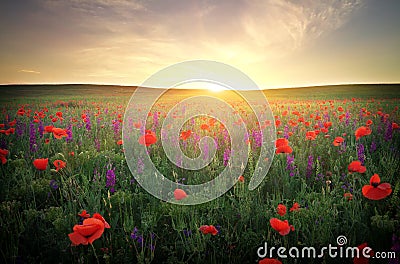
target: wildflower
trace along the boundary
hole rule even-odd
[[[65,167],[66,167],[66,162],[65,162],[61,160],[55,160],[53,163],[53,164],[56,168],[57,173],[60,169],[61,169]]]
[[[348,200],[349,201],[351,201],[353,199],[353,195],[350,193],[344,193],[344,198]]]
[[[315,140],[317,135],[315,131],[307,131],[306,134],[306,139],[311,140]]]
[[[181,189],[175,189],[174,194],[175,199],[179,201],[180,200],[181,200],[187,197],[187,195],[185,191]]]
[[[279,204],[277,207],[277,212],[280,216],[284,216],[286,214],[287,210],[286,206],[282,204]]]
[[[348,166],[348,170],[351,174],[352,172],[365,173],[366,171],[366,167],[362,165],[360,161],[355,161],[351,162]]]
[[[335,146],[339,146],[344,142],[344,138],[340,137],[336,137],[333,142],[334,147]]]
[[[77,215],[85,219],[90,217],[90,213],[89,215],[86,210],[81,210],[83,211],[79,214]]]
[[[58,189],[59,186],[58,186],[57,182],[53,179],[52,179],[49,184],[50,187],[55,190]]]
[[[238,181],[243,183],[245,180],[244,176],[240,175],[238,178]]]
[[[212,234],[214,236],[218,234],[218,230],[214,227],[216,226],[210,225],[203,225],[198,229],[204,234]]]
[[[364,185],[362,189],[362,194],[367,198],[371,200],[380,200],[385,198],[391,194],[392,190],[391,185],[388,183],[380,183],[380,178],[378,174],[374,174],[370,179],[370,185]]]
[[[209,125],[204,123],[205,124],[203,124],[200,126],[201,130],[209,130]]]
[[[45,126],[44,128],[44,132],[47,133],[52,133],[53,131],[54,126],[50,125],[52,126]]]
[[[355,132],[356,140],[357,140],[362,137],[365,136],[370,135],[372,131],[371,130],[369,127],[361,126],[363,127],[359,127]]]
[[[39,159],[35,159],[33,162],[33,166],[34,164],[35,168],[42,171],[46,170],[48,163],[48,158],[44,159],[45,158],[41,158]]]
[[[9,151],[6,149],[1,149],[0,147],[0,160],[3,165],[7,162],[6,156],[8,155]]]
[[[289,141],[285,138],[278,138],[275,143],[276,148],[282,147],[283,146],[287,146],[289,143]]]
[[[61,139],[63,137],[67,137],[68,135],[65,129],[59,128],[55,128],[55,126],[52,130],[53,136],[57,139]]]
[[[147,146],[149,146],[156,143],[157,142],[157,138],[154,132],[150,130],[146,130],[145,135],[142,135],[139,139],[139,144]]]
[[[276,149],[276,154],[284,153],[285,154],[289,154],[293,152],[292,148],[290,146],[286,145],[285,146],[281,146]]]
[[[290,231],[294,231],[295,230],[293,226],[291,225],[289,225],[288,220],[285,220],[283,221],[276,218],[272,218],[271,220],[270,218],[270,223],[271,227],[277,231],[280,235],[284,236],[288,234],[289,234]]]
[[[121,139],[117,141],[117,145],[122,145],[123,143],[122,139]]]
[[[115,189],[114,188],[116,181],[115,173],[114,170],[111,169],[107,171],[106,178],[106,187],[110,188],[110,192],[113,193],[114,193]]]
[[[300,210],[300,206],[299,203],[295,202],[291,208],[290,207],[290,212],[299,211]]]
[[[110,228],[109,224],[105,220],[99,213],[95,213],[92,218],[85,219],[81,225],[76,225],[72,228],[74,232],[68,235],[71,241],[73,246],[76,246],[81,244],[84,245],[92,244],[96,239],[100,238],[103,233],[105,228]]]

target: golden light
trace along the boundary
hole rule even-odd
[[[197,81],[199,82],[192,82],[183,84],[176,87],[176,88],[187,89],[206,89],[213,92],[219,92],[227,89],[227,88],[223,86],[216,83],[201,81]]]

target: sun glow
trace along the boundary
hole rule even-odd
[[[216,83],[201,81],[197,82],[193,82],[187,83],[177,86],[177,88],[186,89],[206,89],[213,92],[219,92],[227,89],[227,88],[223,86]]]

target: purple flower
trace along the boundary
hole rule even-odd
[[[36,136],[36,131],[35,124],[31,122],[30,125],[29,131],[30,135],[30,152],[35,152],[37,151]]]
[[[229,159],[230,159],[231,151],[229,148],[226,148],[223,155],[223,165],[226,166],[227,166]]]
[[[392,139],[393,135],[393,130],[391,122],[386,122],[386,126],[387,126],[384,139],[386,141],[390,141]]]
[[[294,164],[294,156],[292,155],[287,155],[287,165],[286,169],[289,170],[290,173],[289,174],[292,178],[295,174],[296,166]]]
[[[43,138],[44,131],[44,127],[42,122],[40,119],[39,123],[38,128],[40,138]]]
[[[116,183],[116,179],[114,170],[112,169],[111,169],[107,171],[106,178],[106,187],[109,188],[110,188],[110,192],[113,193],[114,193],[115,190],[114,187]]]
[[[85,126],[87,131],[91,131],[91,122],[90,117],[87,113],[85,120],[84,120],[86,124]]]
[[[144,165],[143,160],[139,157],[137,161],[137,174],[142,174],[144,169]]]
[[[73,141],[72,132],[72,124],[71,124],[67,127],[66,131],[67,135],[66,140],[67,143],[69,143]]]
[[[314,156],[310,155],[309,154],[308,161],[306,172],[306,178],[310,178],[311,175],[313,171],[313,157]]]
[[[18,138],[21,138],[22,137],[24,133],[26,128],[26,124],[22,122],[18,119],[16,123],[16,129],[15,131]]]
[[[100,152],[100,142],[99,138],[95,138],[94,140],[94,144],[97,151]]]
[[[183,231],[182,231],[185,236],[188,237],[192,235],[192,231],[189,229],[183,229]]]
[[[284,136],[283,136],[285,139],[289,139],[289,127],[286,125],[285,124],[284,131]]]
[[[371,144],[370,151],[372,153],[376,151],[377,147],[376,143],[375,142],[374,140]]]
[[[363,144],[359,143],[361,144],[358,144],[357,149],[358,160],[362,163],[363,166],[365,162],[365,150]]]
[[[59,186],[58,185],[56,181],[57,180],[52,179],[49,184],[50,187],[55,190],[58,189]]]

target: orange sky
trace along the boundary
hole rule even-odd
[[[134,85],[141,84],[147,77],[166,66],[186,60],[207,59],[222,62],[238,68],[250,77],[262,88],[302,86],[347,83],[391,83],[400,81],[400,23],[396,16],[400,10],[400,2],[395,0],[380,1],[364,0],[324,0],[320,1],[302,0],[279,0],[201,1],[189,0],[185,1],[171,0],[160,1],[96,0],[32,0],[22,1],[4,0],[0,4],[0,83],[84,83]]]

